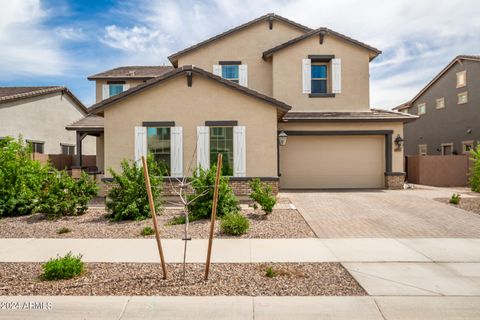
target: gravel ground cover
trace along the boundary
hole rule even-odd
[[[151,219],[141,221],[111,222],[107,219],[105,209],[100,207],[90,207],[86,213],[80,216],[66,217],[53,221],[46,220],[41,213],[28,216],[10,218],[10,217],[0,219],[0,238],[150,238],[155,236],[140,236],[141,230],[147,226],[153,227]],[[239,236],[233,236],[222,234],[219,227],[219,221],[216,222],[216,237],[221,238],[308,238],[316,236],[298,211],[294,209],[274,209],[273,213],[267,216],[260,210],[246,209],[241,211],[250,220],[250,229],[247,234]],[[182,211],[177,209],[166,209],[158,217],[161,235],[164,238],[174,238],[178,239],[183,237],[184,225],[168,225],[169,221],[176,216],[182,215]],[[189,226],[189,235],[195,239],[208,238],[209,226],[209,220],[192,221]],[[61,228],[68,228],[71,232],[59,233]]]
[[[87,263],[85,273],[74,279],[57,281],[43,281],[38,278],[42,271],[40,263],[0,263],[0,295],[158,295],[162,296],[169,295],[209,296],[213,295],[272,296],[357,296],[366,295],[365,291],[339,263],[287,263],[265,264],[212,264],[208,282],[203,280],[205,264],[187,264],[187,278],[183,280],[181,264],[168,264],[170,276],[169,280],[162,280],[162,274],[159,264],[107,263]],[[278,275],[270,279],[265,274],[266,267],[272,267]]]
[[[440,202],[445,203],[452,206],[480,215],[480,197],[469,197],[467,198],[461,198],[460,202],[458,205],[452,204],[449,203],[449,198],[440,198],[434,199]]]

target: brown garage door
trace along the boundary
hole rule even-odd
[[[289,136],[285,146],[280,147],[280,184],[281,188],[381,188],[384,184],[385,158],[383,136],[355,136]]]

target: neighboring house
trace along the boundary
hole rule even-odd
[[[467,153],[480,142],[480,56],[473,56],[461,55],[456,57],[436,76],[410,101],[393,109],[421,117],[416,121],[405,125],[405,155],[440,155],[463,154]]]
[[[41,87],[0,87],[0,137],[10,136],[16,138],[20,136],[27,142],[31,144],[33,151],[40,153],[74,155],[76,141],[74,132],[65,131],[65,126],[85,117],[88,113],[87,109],[66,87],[58,86],[45,86]],[[90,138],[84,142],[83,155],[95,155],[95,138]]]
[[[216,162],[216,153],[223,153],[224,174],[231,176],[230,180],[237,193],[247,193],[249,179],[259,177],[273,186],[276,191],[280,188],[369,188],[398,187],[403,185],[403,152],[395,143],[395,138],[403,136],[403,124],[417,117],[396,112],[369,109],[369,62],[381,53],[377,49],[326,28],[313,30],[275,14],[268,14],[169,56],[174,69],[160,68],[167,72],[134,85],[131,76],[138,74],[135,67],[121,68],[121,84],[131,84],[127,90],[103,100],[107,76],[114,73],[116,69],[105,72],[101,79],[96,75],[89,78],[97,81],[97,102],[92,108],[89,116],[70,127],[80,133],[89,130],[88,125],[98,124],[95,132],[103,143],[105,168],[119,169],[122,159],[137,160],[148,152],[168,167],[170,177],[180,177],[191,174],[190,164],[207,168]]]

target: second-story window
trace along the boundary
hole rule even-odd
[[[111,97],[121,93],[124,91],[124,86],[125,82],[124,81],[120,82],[120,81],[118,82],[108,82],[109,92],[109,97]]]
[[[321,64],[313,63],[311,67],[311,93],[317,93],[326,94],[328,89],[328,68],[326,64]]]
[[[420,115],[426,114],[426,103],[421,103],[417,105],[418,111],[417,109],[417,114]]]
[[[466,86],[466,70],[456,73],[456,79],[457,81],[456,88],[458,88]]]
[[[222,65],[222,77],[225,79],[227,79],[234,82],[239,83],[239,65]]]

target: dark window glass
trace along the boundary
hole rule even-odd
[[[233,176],[233,127],[210,127],[210,159],[211,165],[216,165],[217,158],[217,154],[220,153],[222,154],[222,175],[227,176]]]
[[[109,95],[110,97],[114,96],[123,92],[123,84],[109,84]]]
[[[41,153],[43,154],[44,152],[44,143],[36,142],[29,142],[31,146],[32,152]]]
[[[312,65],[311,68],[311,92],[314,93],[327,93],[327,73],[328,75],[327,65]]]
[[[63,145],[61,146],[62,150],[62,154],[65,155],[74,155],[74,146]]]
[[[312,85],[311,89],[312,93],[327,93],[327,85],[326,80],[312,80]]]
[[[170,127],[147,127],[147,140],[148,152],[152,154],[154,158],[159,164],[162,167],[164,175],[170,176],[170,162],[171,156],[170,133]]]
[[[237,83],[239,82],[239,66],[237,65],[222,65],[222,77],[226,79],[230,80]]]

